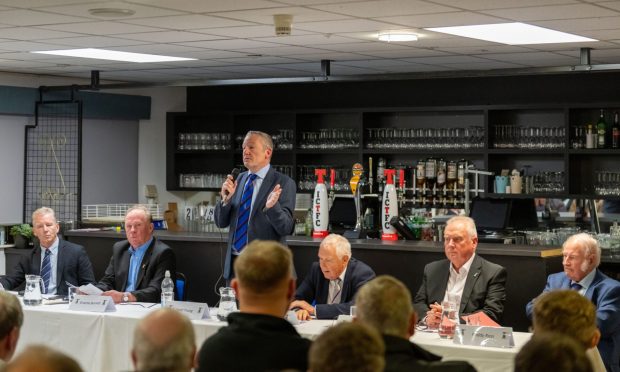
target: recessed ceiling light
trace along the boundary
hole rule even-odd
[[[126,17],[134,15],[135,11],[130,9],[114,8],[94,8],[88,10],[89,14],[100,17],[107,17],[111,18],[120,17]]]
[[[42,51],[32,51],[32,53],[67,56],[74,57],[98,59],[140,63],[157,62],[167,62],[180,61],[195,60],[195,58],[188,58],[176,57],[157,55],[137,53],[125,52],[92,48],[87,48],[83,49],[56,50]]]
[[[377,38],[381,41],[392,42],[400,42],[417,41],[418,39],[417,35],[412,33],[400,32],[388,32],[384,33],[380,33]]]
[[[554,43],[590,42],[598,40],[536,26],[518,22],[516,23],[490,24],[479,25],[427,28],[426,29],[432,31],[466,37],[511,45],[541,44]]]

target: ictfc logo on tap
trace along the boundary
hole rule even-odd
[[[321,223],[321,199],[320,197],[321,193],[317,190],[315,193],[315,206],[316,212],[315,214],[316,218],[314,222],[314,223],[316,227],[320,227]]]
[[[389,198],[385,198],[384,203],[385,209],[384,214],[385,212],[385,218],[384,227],[385,229],[389,229],[391,226],[389,221],[390,219],[390,198],[388,197]]]

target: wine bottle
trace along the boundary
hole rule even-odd
[[[614,112],[614,122],[612,128],[612,148],[616,149],[620,148],[620,129],[619,116],[618,112]]]
[[[606,138],[607,124],[604,117],[604,112],[601,108],[600,112],[601,111],[600,117],[596,125],[597,137],[597,148],[601,148],[602,149],[606,147]]]

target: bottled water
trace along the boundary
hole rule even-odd
[[[161,287],[162,291],[161,292],[161,307],[167,307],[171,306],[171,302],[174,301],[174,283],[171,278],[169,269],[165,271],[165,277],[162,282]]]

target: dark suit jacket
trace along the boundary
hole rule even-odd
[[[457,361],[441,362],[441,357],[434,354],[401,337],[387,335],[383,335],[383,339],[385,344],[385,372],[403,372],[407,371],[434,372],[475,372],[476,370],[468,363],[464,361]]]
[[[506,296],[505,284],[508,272],[501,266],[490,262],[476,254],[469,271],[462,295],[459,311],[460,315],[469,314],[481,310],[496,322],[500,322],[503,313]],[[421,320],[429,309],[429,305],[436,302],[441,303],[444,297],[449,277],[450,261],[446,259],[426,264],[424,271],[423,282],[414,299],[414,307]]]
[[[174,252],[169,246],[153,237],[152,242],[145,253],[137,277],[136,290],[131,292],[139,302],[148,302],[157,303],[161,301],[161,284],[165,276],[165,271],[169,270],[174,281],[176,262]],[[104,291],[113,290],[124,292],[126,288],[129,270],[130,256],[128,250],[130,246],[128,240],[124,240],[114,244],[112,257],[103,277],[96,286]]]
[[[82,246],[59,239],[56,280],[57,295],[67,295],[68,291],[66,281],[77,286],[95,282],[92,265],[86,252]],[[20,286],[25,280],[25,275],[40,275],[41,259],[41,250],[39,245],[32,249],[28,255],[22,257],[17,265],[13,268],[13,272],[0,278],[0,283],[7,289],[13,289]]]
[[[293,212],[295,207],[296,195],[296,184],[291,178],[276,171],[271,166],[262,183],[254,202],[248,226],[248,243],[255,239],[280,241],[284,244],[284,237],[292,233],[294,226]],[[219,228],[229,227],[228,248],[227,250],[223,275],[225,279],[229,279],[233,276],[231,264],[232,258],[232,245],[237,222],[237,215],[245,183],[248,177],[247,171],[240,174],[235,192],[228,204],[217,203],[215,210],[215,223]],[[268,195],[278,183],[281,187],[282,192],[277,203],[270,209],[264,210]]]
[[[350,307],[354,304],[354,297],[360,287],[367,282],[375,277],[374,271],[366,264],[352,257],[347,266],[342,288],[341,299],[341,303],[328,305],[327,300],[329,289],[329,280],[325,278],[317,262],[313,263],[310,271],[298,288],[295,297],[296,300],[303,300],[311,304],[316,302],[316,317],[319,319],[333,319],[342,314],[348,315],[350,311]]]
[[[593,302],[597,310],[597,325],[601,333],[601,338],[598,345],[599,352],[608,371],[616,372],[620,371],[620,282],[605,275],[597,269],[593,281],[586,291],[585,296]],[[570,285],[571,281],[564,272],[549,275],[546,285],[542,293],[559,289],[570,289]],[[526,305],[526,314],[531,320],[533,309],[533,300]]]

